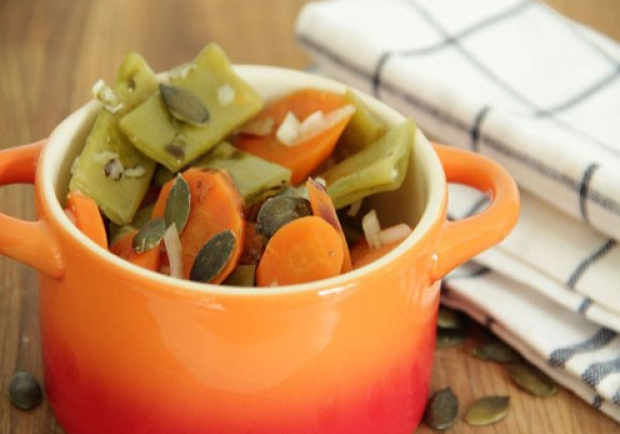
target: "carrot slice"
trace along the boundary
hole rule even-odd
[[[316,89],[303,89],[288,95],[274,102],[257,115],[251,122],[260,122],[270,118],[274,120],[274,126],[269,134],[262,136],[243,134],[238,135],[233,142],[236,147],[264,159],[284,166],[292,170],[291,184],[295,185],[301,182],[331,155],[341,134],[346,126],[352,114],[344,118],[330,127],[304,141],[288,146],[280,142],[276,135],[278,129],[288,112],[293,113],[298,120],[302,121],[310,115],[319,110],[325,114],[345,106],[350,101],[343,95]]]
[[[106,249],[108,248],[107,236],[105,228],[98,205],[92,198],[76,190],[70,191],[67,196],[66,209],[70,214],[77,228],[97,244]]]
[[[343,266],[341,272],[346,272],[352,270],[352,265],[347,241],[331,198],[322,185],[313,179],[307,179],[306,186],[313,215],[320,217],[332,226],[337,232],[342,242],[344,255]]]
[[[149,270],[158,271],[160,270],[161,263],[160,248],[156,246],[142,253],[137,253],[134,249],[132,244],[135,236],[140,230],[136,229],[128,232],[124,234],[110,246],[110,251],[120,257],[134,264]]]
[[[216,234],[226,230],[232,230],[236,237],[235,248],[227,265],[210,283],[220,283],[232,272],[239,260],[243,247],[244,242],[245,224],[243,214],[243,199],[230,176],[226,171],[208,169],[190,168],[181,174],[189,186],[191,195],[190,210],[186,224],[179,236],[182,250],[184,279],[188,279],[197,254],[207,241]],[[154,206],[152,218],[163,216],[166,204],[174,179],[163,186],[158,199]]]
[[[370,247],[365,239],[362,239],[351,248],[350,252],[353,269],[357,269],[374,261],[384,256],[398,246],[400,242],[382,245],[378,248]]]
[[[339,275],[342,268],[344,256],[341,240],[335,229],[321,218],[314,216],[307,216],[292,221],[281,228],[270,238],[256,273],[257,286],[289,285],[319,280]]]

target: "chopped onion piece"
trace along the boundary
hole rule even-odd
[[[376,214],[375,210],[373,209],[363,217],[362,222],[362,227],[364,232],[365,238],[369,246],[376,249],[381,246],[381,242],[379,236],[381,230],[379,221]]]
[[[172,223],[165,232],[164,237],[164,241],[170,264],[170,277],[183,278],[183,269],[181,245],[178,232],[176,226],[176,224]]]
[[[382,246],[383,245],[393,244],[401,241],[411,234],[412,230],[406,223],[401,223],[382,230],[379,233],[379,240]]]
[[[224,84],[219,87],[217,91],[218,102],[223,106],[230,105],[234,101],[236,94],[235,90],[232,86],[228,84]]]
[[[91,91],[96,100],[103,104],[104,108],[113,114],[122,109],[123,108],[123,104],[118,94],[108,85],[100,78],[92,87]]]
[[[303,121],[300,127],[300,133],[297,142],[300,143],[310,139],[314,137],[352,115],[355,111],[355,106],[351,104],[348,104],[344,106],[324,114],[319,111],[315,112]],[[320,119],[317,113],[321,113]],[[304,125],[308,120],[308,123],[305,127]]]
[[[272,131],[275,123],[274,117],[265,117],[267,118],[257,119],[250,122],[241,127],[238,131],[238,133],[251,135],[258,136],[265,136],[269,135]]]
[[[299,131],[300,125],[299,121],[293,113],[289,111],[282,122],[276,133],[276,136],[281,143],[287,146],[293,146],[297,141],[299,137],[300,133]]]
[[[351,204],[347,212],[347,216],[353,217],[357,216],[361,207],[363,201],[364,200],[360,199]]]
[[[324,123],[324,115],[321,110],[317,110],[308,116],[301,122],[300,127],[300,136],[304,137],[308,136],[318,129],[322,128],[322,124]]]
[[[129,178],[139,178],[143,176],[146,172],[146,171],[145,167],[141,165],[138,165],[132,168],[124,170],[124,175]]]
[[[119,155],[118,153],[106,150],[102,150],[104,151],[99,151],[96,155],[95,153],[94,159],[99,162],[106,162],[110,160],[117,159],[119,159]]]

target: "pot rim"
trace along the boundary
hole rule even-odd
[[[90,101],[61,122],[53,131],[42,152],[37,173],[38,192],[43,196],[39,199],[46,208],[47,218],[53,219],[56,228],[63,231],[100,260],[112,264],[122,272],[132,274],[154,284],[148,289],[165,288],[209,295],[222,295],[250,297],[280,295],[318,291],[318,295],[332,295],[342,291],[356,282],[396,261],[415,247],[419,242],[441,218],[446,194],[446,183],[444,170],[437,155],[423,133],[417,127],[414,150],[416,161],[422,161],[426,171],[428,194],[419,220],[408,237],[386,255],[360,268],[335,277],[301,284],[264,287],[253,291],[243,287],[215,285],[174,278],[139,267],[103,249],[79,230],[67,217],[56,194],[56,185],[59,180],[59,169],[65,165],[66,151],[75,135],[80,132],[82,126],[90,121],[99,105],[94,101]],[[407,118],[384,103],[352,87],[328,78],[302,71],[272,66],[252,65],[234,65],[235,71],[261,93],[265,92],[260,83],[277,86],[278,90],[270,93],[272,98],[278,93],[285,93],[293,88],[316,87],[339,92],[349,89],[354,90],[359,95],[370,110],[392,127],[403,121]]]

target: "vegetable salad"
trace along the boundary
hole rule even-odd
[[[192,61],[173,69],[160,81],[142,57],[132,52],[124,58],[114,83],[97,82],[92,90],[101,107],[83,150],[73,163],[65,210],[72,222],[98,245],[138,266],[174,277],[199,282],[250,287],[297,284],[336,276],[367,264],[391,250],[412,231],[405,223],[382,229],[374,210],[361,211],[364,197],[400,188],[407,171],[416,128],[410,119],[389,130],[351,90],[341,94],[312,88],[300,89],[274,101],[262,101],[255,89],[235,72],[221,48],[211,43]]]

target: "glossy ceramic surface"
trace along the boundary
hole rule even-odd
[[[94,119],[96,107],[92,102],[59,125],[47,142],[10,149],[0,154],[0,184],[34,182],[40,218],[35,222],[26,222],[0,214],[0,252],[39,269],[41,326],[47,396],[60,423],[69,434],[130,433],[213,433],[242,434],[316,433],[399,434],[411,433],[421,418],[428,392],[433,356],[435,323],[439,298],[439,279],[454,267],[502,239],[515,224],[518,213],[518,193],[509,175],[489,159],[439,146],[432,147],[419,131],[408,174],[402,190],[376,198],[373,203],[383,224],[405,221],[416,229],[397,249],[366,267],[338,277],[304,285],[256,289],[220,287],[179,281],[134,267],[95,245],[69,223],[62,209],[70,165]],[[297,88],[310,86],[342,91],[340,84],[304,73],[264,67],[238,67],[238,71],[268,99]],[[446,222],[446,180],[464,183],[491,194],[493,202],[484,213],[461,222]],[[369,107],[391,126],[400,122],[404,117],[373,99],[365,97]]]

